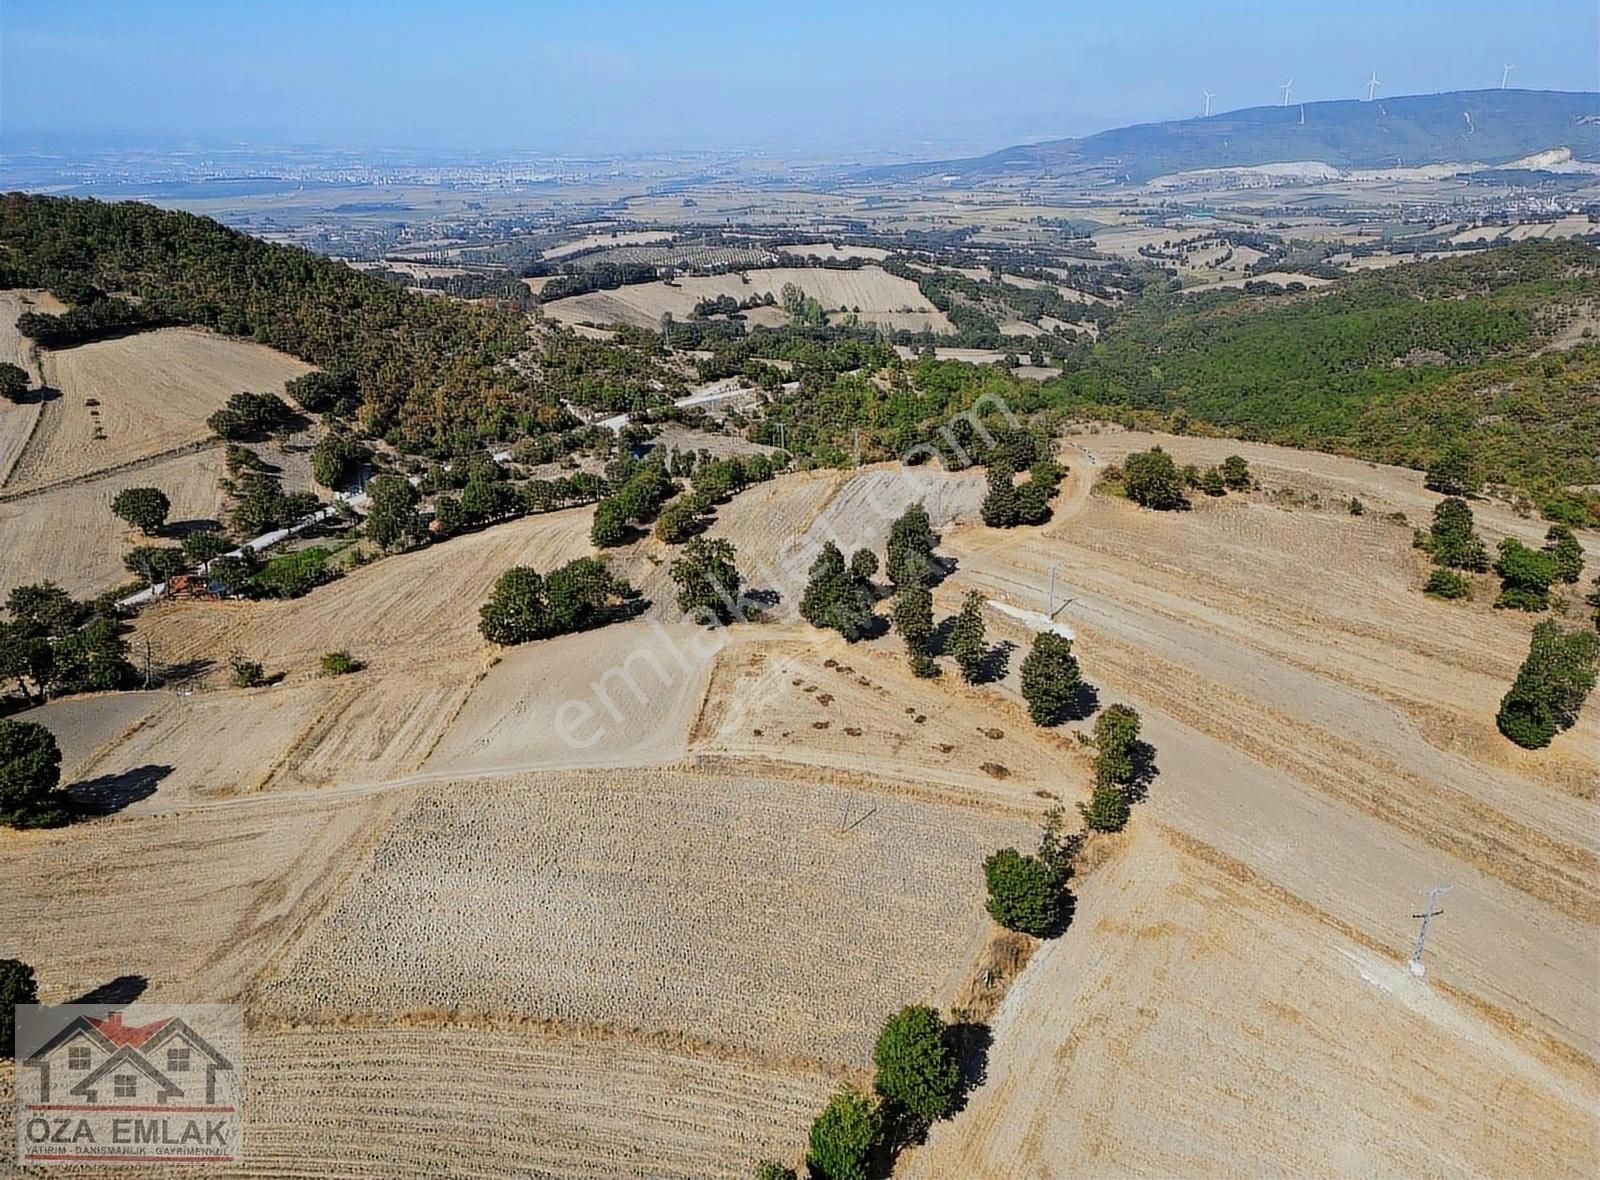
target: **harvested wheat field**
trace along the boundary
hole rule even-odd
[[[430,787],[374,851],[366,868],[319,926],[307,930],[299,955],[262,980],[257,1007],[263,1018],[315,1023],[433,1008],[644,1030],[728,1047],[774,1061],[801,1061],[836,1070],[864,1067],[879,1023],[903,1003],[948,998],[961,985],[987,925],[980,896],[981,862],[991,849],[1030,837],[1032,824],[886,796],[867,797],[823,783],[642,771],[556,774]]]
[[[860,321],[891,331],[903,328],[951,334],[955,328],[911,281],[891,275],[874,265],[856,269],[792,268],[755,269],[735,274],[680,278],[673,283],[651,282],[564,298],[543,305],[544,315],[560,323],[628,324],[655,329],[664,313],[686,320],[697,302],[726,295],[738,300],[770,294],[780,300],[784,286],[791,283],[821,303],[832,319],[859,312]]]
[[[1268,446],[1109,432],[1071,438],[1062,455],[1074,468],[1048,526],[1004,532],[963,527],[947,530],[943,548],[960,562],[945,592],[970,587],[1025,608],[1042,611],[1053,567],[1059,618],[1077,631],[1077,653],[1102,702],[1125,699],[1141,710],[1160,772],[1132,824],[1168,827],[1174,844],[1202,846],[1258,883],[1257,893],[1205,904],[1202,932],[1269,922],[1241,951],[1247,960],[1295,945],[1294,923],[1272,915],[1309,914],[1327,939],[1361,949],[1363,969],[1389,984],[1410,949],[1423,887],[1452,884],[1447,913],[1429,935],[1427,996],[1473,1017],[1437,1019],[1427,1060],[1470,1096],[1526,1089],[1520,1058],[1485,1051],[1483,1028],[1509,1030],[1544,1058],[1593,1077],[1600,1030],[1592,984],[1600,970],[1600,839],[1595,810],[1600,723],[1591,711],[1544,751],[1521,751],[1498,737],[1492,715],[1528,646],[1529,617],[1490,609],[1486,585],[1469,604],[1429,600],[1409,527],[1382,519],[1391,510],[1422,520],[1438,497],[1421,489],[1419,474]],[[949,1152],[964,1142],[1000,1176],[1082,1175],[1088,1160],[1103,1160],[1101,1174],[1238,1174],[1237,1143],[1271,1139],[1273,1170],[1287,1174],[1430,1174],[1404,1142],[1351,1126],[1347,1135],[1301,1137],[1292,1115],[1232,1125],[1214,1094],[1192,1151],[1151,1131],[1145,1154],[1134,1143],[1153,1123],[1147,1103],[1194,1087],[1196,1058],[1258,1077],[1302,1058],[1266,1002],[1235,1037],[1214,1033],[1209,1006],[1186,1020],[1207,1045],[1185,1047],[1168,1006],[1234,1004],[1240,972],[1189,973],[1141,1005],[1122,999],[1141,968],[1114,970],[1118,1006],[1149,1015],[1152,1044],[1126,1068],[1142,1072],[1136,1089],[1066,1093],[1068,1084],[1115,1086],[1123,1068],[1076,1064],[1103,1060],[1092,1023],[1055,1029],[1028,1005],[1054,1004],[1058,986],[1032,981],[1057,954],[1076,971],[1087,953],[1079,939],[1107,940],[1106,956],[1132,954],[1115,922],[1083,925],[1105,883],[1086,881],[1073,931],[1030,966],[1010,1003],[1035,1040],[1023,1047],[997,1027],[998,1053],[1033,1053],[1061,1079],[1030,1103],[1031,1082],[991,1099],[980,1089],[971,1114],[1006,1106],[1006,1129],[990,1139],[981,1122],[954,1124],[938,1142]],[[1188,513],[1152,513],[1087,488],[1105,462],[1159,441],[1183,464],[1245,454],[1262,490],[1197,501]],[[1347,1117],[1392,1100],[1373,1087],[1370,1059],[1320,1051],[1319,1068],[1289,1075],[1278,1091],[1312,1104],[1373,1090]],[[1326,954],[1281,966],[1299,988],[1373,988],[1346,959]],[[1398,1022],[1350,1036],[1386,1060],[1410,1060],[1410,1025]],[[1478,523],[1490,545],[1507,533],[1537,539],[1544,526],[1483,504]],[[1127,1129],[1091,1143],[1096,1120],[1056,1120],[1053,1111],[1129,1111]],[[1419,1130],[1440,1174],[1456,1174],[1471,1154]],[[1568,1142],[1585,1131],[1568,1107],[1528,1117]],[[1517,1160],[1516,1132],[1481,1150],[1480,1158]],[[1335,1141],[1363,1142],[1365,1153],[1338,1159],[1314,1153]],[[954,1153],[918,1175],[960,1173]],[[1345,503],[1358,493],[1368,514],[1351,517]]]
[[[731,645],[719,655],[691,743],[694,752],[813,766],[984,808],[1040,812],[1053,803],[1088,797],[1089,759],[1075,744],[1042,730],[980,688],[969,688],[948,675],[932,685],[909,674],[898,640],[850,645],[837,637],[817,638],[815,634],[803,640]]]
[[[3,487],[9,492],[54,485],[202,443],[212,435],[205,419],[240,391],[282,393],[285,382],[310,371],[310,366],[267,347],[194,329],[174,327],[53,351],[40,351],[43,379],[61,395],[44,403],[38,426]]]
[[[1081,891],[1073,925],[1062,938],[1041,946],[997,1013],[986,1081],[965,1109],[906,1157],[896,1174],[914,1178],[1132,1176],[1236,1177],[1240,1175],[1469,1177],[1494,1176],[1588,1177],[1599,1169],[1593,1114],[1599,1094],[1592,1063],[1512,1029],[1446,986],[1411,977],[1392,952],[1279,891],[1251,870],[1200,844],[1136,821],[1126,846]]]
[[[130,580],[122,555],[140,544],[172,544],[172,539],[150,539],[113,514],[110,504],[118,492],[131,486],[158,486],[171,500],[170,522],[174,526],[195,526],[221,518],[227,501],[217,481],[223,473],[222,448],[217,446],[150,461],[121,471],[32,492],[0,491],[0,598],[13,586],[51,579],[77,596],[89,597]]]
[[[114,817],[55,831],[0,833],[0,929],[5,929],[7,952],[49,967],[40,977],[40,1001],[59,1004],[125,976],[139,976],[147,985],[146,999],[213,1002],[237,998],[273,955],[338,888],[342,877],[386,825],[398,796],[325,801],[249,802],[221,810],[200,809],[172,817]],[[119,805],[158,782],[164,767],[153,765],[101,785],[109,806]]]

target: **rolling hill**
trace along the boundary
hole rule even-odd
[[[892,166],[859,173],[858,178],[879,180],[942,176],[972,182],[1011,178],[1072,178],[1139,183],[1175,172],[1315,160],[1344,170],[1466,162],[1503,165],[1544,150],[1567,148],[1578,161],[1600,161],[1600,93],[1492,89],[1380,98],[1372,102],[1346,100],[1254,107],[1197,118],[1122,127],[1084,137],[1009,147],[981,157]]]

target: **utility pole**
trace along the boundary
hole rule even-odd
[[[1049,576],[1049,587],[1047,595],[1047,601],[1046,618],[1054,618],[1054,588],[1056,581],[1056,575],[1060,564],[1054,564],[1050,567]]]
[[[1422,892],[1429,901],[1425,911],[1411,915],[1422,920],[1419,932],[1408,966],[1412,975],[1420,978],[1425,975],[1425,968],[1421,961],[1427,935],[1432,918],[1444,912],[1443,908],[1435,905],[1437,899],[1450,891],[1454,886],[1434,886]]]
[[[152,684],[152,647],[150,639],[146,637],[145,642],[144,677],[144,688],[149,689]]]

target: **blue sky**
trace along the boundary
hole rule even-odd
[[[1279,83],[1292,75],[1297,99],[1355,97],[1374,68],[1391,94],[1498,85],[1503,62],[1514,62],[1513,85],[1545,89],[1596,89],[1599,32],[1596,0],[1278,0],[971,2],[881,0],[773,2],[582,3],[497,0],[5,0],[0,9],[0,136],[10,139],[94,134],[198,141],[595,152],[742,147],[804,151],[960,152],[1199,112],[1202,87],[1217,92],[1216,110],[1277,101]]]

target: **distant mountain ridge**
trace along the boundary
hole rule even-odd
[[[1009,147],[985,156],[869,169],[856,174],[863,179],[913,179],[925,176],[946,176],[968,181],[1055,177],[1138,183],[1177,172],[1315,161],[1341,169],[1370,169],[1466,162],[1501,165],[1550,149],[1568,148],[1577,161],[1600,162],[1600,93],[1490,89],[1378,98],[1371,102],[1353,99],[1253,107],[1182,120],[1132,125],[1078,138]]]

